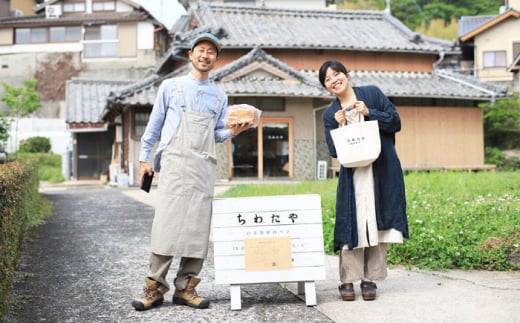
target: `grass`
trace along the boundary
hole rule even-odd
[[[18,158],[23,159],[38,159],[38,177],[40,181],[44,181],[54,183],[59,183],[65,181],[62,172],[62,159],[61,155],[50,153],[18,153]]]
[[[410,237],[404,244],[392,244],[389,250],[388,259],[390,265],[402,265],[432,270],[463,269],[467,270],[476,269],[507,271],[520,268],[512,259],[520,256],[520,172],[481,172],[477,173],[457,172],[407,173],[405,180],[407,195],[407,208]],[[335,195],[337,180],[333,180],[283,184],[265,184],[237,185],[225,193],[222,197],[260,196],[298,194],[317,194],[321,195],[325,253],[333,254],[332,242],[335,217]]]

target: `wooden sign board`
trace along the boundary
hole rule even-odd
[[[271,196],[215,199],[213,203],[213,231],[215,274],[215,284],[231,284],[231,293],[232,309],[240,309],[240,292],[239,285],[255,283],[298,282],[300,291],[305,283],[306,305],[316,305],[314,281],[325,279],[325,259],[323,243],[321,200],[319,195],[301,195]]]

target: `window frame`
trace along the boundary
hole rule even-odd
[[[131,116],[131,138],[134,140],[140,140],[149,121],[151,113],[151,109],[141,108],[137,108],[132,111]],[[136,117],[138,114],[141,115],[147,115],[147,116],[146,120],[141,120],[141,122],[145,122],[139,125],[139,126],[143,127],[142,130],[143,128],[141,135],[137,130],[138,122]]]
[[[278,112],[284,112],[286,109],[286,103],[284,97],[234,97],[234,104],[248,104],[254,106],[259,109],[263,111]]]
[[[507,54],[505,50],[498,50],[496,51],[483,51],[482,56],[482,65],[484,69],[489,68],[499,68],[506,67],[507,65]],[[499,60],[503,60],[503,62],[501,61]]]
[[[82,55],[83,59],[98,59],[115,58],[119,57],[119,49],[118,28],[118,24],[99,24],[96,25],[85,27],[85,29],[82,42],[83,46]],[[108,39],[103,37],[104,32],[103,29],[105,27],[114,27],[114,33],[113,35],[115,38]],[[95,28],[99,28],[99,35],[100,39],[86,39],[89,32]],[[88,51],[93,50],[91,51],[97,50],[95,45],[99,46],[98,53],[95,54],[97,55],[93,55]],[[115,49],[111,49],[110,47],[103,47],[106,45],[115,45]],[[109,54],[103,54],[104,49]],[[90,49],[89,45],[93,45]],[[113,50],[116,52],[111,52]]]
[[[116,11],[116,1],[114,0],[92,0],[92,11],[95,12],[112,12]],[[109,4],[113,5],[111,9],[95,9],[95,5],[97,4],[101,4],[104,8],[105,5]]]

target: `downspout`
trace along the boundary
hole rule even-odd
[[[439,76],[440,77],[451,80],[458,83],[477,89],[490,95],[492,97],[491,98],[490,102],[493,106],[496,101],[496,97],[495,99],[496,94],[495,92],[478,86],[468,82],[443,74],[444,73],[434,71],[434,74]]]
[[[317,125],[316,114],[318,111],[326,109],[329,105],[324,105],[326,106],[315,108],[313,108],[313,158],[313,163],[315,166],[314,176],[316,181],[318,179],[317,176]]]
[[[442,50],[439,54],[440,57],[439,58],[437,61],[433,63],[432,68],[433,66],[433,71],[435,71],[436,70],[438,65],[441,63],[445,56],[445,52],[443,51]]]

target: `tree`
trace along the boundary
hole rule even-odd
[[[10,113],[9,117],[1,116],[0,127],[0,136],[7,131],[7,136],[3,140],[5,141],[9,136],[8,132],[13,118],[16,118],[15,137],[15,142],[17,141],[18,133],[18,124],[19,118],[24,117],[36,111],[41,107],[41,103],[39,101],[40,93],[36,92],[37,80],[23,80],[23,87],[18,88],[10,85],[4,82],[1,83],[5,90],[5,92],[1,97],[1,101],[5,103],[9,108]]]
[[[500,6],[505,2],[502,0],[391,0],[390,3],[391,14],[397,18],[413,31],[424,21],[427,25],[434,19],[443,19],[446,25],[451,22],[452,17],[458,19],[462,16],[483,15],[498,15]],[[352,4],[361,5],[366,9],[375,10],[382,10],[386,8],[387,0],[335,0],[339,8],[348,7]]]
[[[496,147],[502,149],[516,149],[520,148],[520,98],[518,94],[514,94],[511,98],[497,101],[493,104],[488,103],[481,105],[484,109],[484,122],[485,144],[489,147]]]

